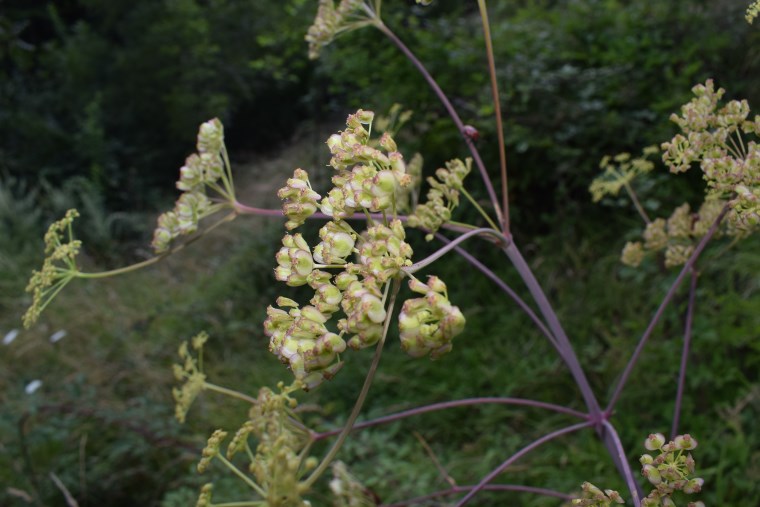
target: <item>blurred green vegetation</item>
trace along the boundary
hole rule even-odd
[[[238,169],[242,200],[262,205],[294,167],[325,165],[324,127],[358,106],[382,111],[398,101],[416,112],[399,143],[407,153],[423,152],[427,170],[466,151],[441,108],[412,67],[377,31],[363,30],[339,39],[316,64],[307,62],[303,36],[317,6],[304,0],[3,1],[0,7],[0,337],[20,325],[26,276],[40,261],[45,225],[71,205],[83,211],[76,233],[85,240],[86,261],[93,270],[146,255],[147,236],[192,143],[198,123],[214,115],[224,119],[234,158],[254,160]],[[514,219],[523,250],[554,303],[598,394],[604,399],[673,276],[653,262],[633,271],[616,262],[626,234],[637,234],[637,224],[624,199],[593,207],[586,189],[603,154],[637,150],[673,135],[667,116],[688,99],[692,85],[711,76],[734,97],[744,97],[760,108],[760,32],[742,22],[743,1],[527,1],[490,3],[506,120]],[[203,328],[211,333],[206,364],[212,381],[252,393],[290,375],[267,351],[260,323],[281,287],[273,284],[272,260],[282,233],[279,221],[242,218],[161,265],[130,276],[94,283],[73,283],[38,325],[0,350],[0,505],[65,505],[65,497],[49,476],[54,473],[83,507],[105,505],[193,506],[199,485],[211,477],[197,477],[193,467],[205,439],[216,426],[235,428],[245,419],[245,408],[206,394],[196,403],[184,428],[173,422],[171,367],[178,344]],[[754,423],[760,416],[760,240],[752,238],[726,251],[711,248],[702,266],[682,428],[701,439],[696,458],[706,480],[704,499],[709,506],[760,504],[760,436]],[[454,352],[440,361],[412,360],[390,343],[365,412],[367,418],[431,402],[470,396],[524,396],[581,408],[580,397],[564,367],[530,323],[480,276],[454,283],[469,268],[459,259],[434,267],[469,320],[466,333],[457,339]],[[441,412],[354,434],[341,457],[386,503],[448,487],[419,440],[423,439],[459,484],[470,484],[530,440],[572,421],[530,409],[487,406]],[[409,2],[385,2],[385,20],[426,63],[466,120],[481,131],[479,146],[489,167],[498,160],[476,3],[442,0],[425,10]],[[683,289],[646,350],[617,409],[616,421],[634,464],[646,432],[669,431],[686,301]],[[584,480],[624,489],[603,449],[590,431],[548,445],[521,461],[499,480],[572,491]],[[306,420],[321,430],[339,426],[361,385],[370,354],[351,354],[344,370],[330,383],[304,399]],[[675,178],[661,173],[641,188],[646,208],[655,215],[668,214],[673,205],[698,199],[701,183],[695,174]],[[557,506],[557,500],[499,493],[480,497],[473,505]],[[472,243],[476,254],[523,294],[517,277],[501,258]],[[240,486],[223,478],[220,497],[233,499]],[[433,248],[418,237],[413,245],[418,256]],[[48,338],[59,329],[68,334],[55,344]],[[37,392],[24,392],[33,380],[43,381]]]

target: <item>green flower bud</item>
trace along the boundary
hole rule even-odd
[[[289,219],[285,225],[289,231],[303,224],[309,217],[315,213],[318,207],[317,203],[321,196],[312,190],[306,171],[299,168],[294,171],[293,177],[288,179],[285,186],[278,191],[278,197],[284,201],[282,206],[283,212]]]
[[[656,450],[661,449],[664,444],[665,444],[666,440],[664,435],[660,433],[650,434],[644,443],[644,447],[648,450]]]
[[[657,468],[652,465],[643,465],[642,474],[654,485],[661,484],[662,480],[660,472]]]
[[[276,255],[278,266],[275,270],[275,276],[277,280],[286,282],[288,286],[298,286],[306,284],[309,276],[312,272],[314,268],[314,261],[309,247],[302,235],[298,233],[294,235],[286,234],[282,240],[283,246]]]
[[[689,480],[683,488],[684,493],[689,494],[697,493],[701,491],[704,481],[702,478],[695,478],[690,480]]]
[[[197,148],[199,153],[218,153],[222,150],[224,143],[224,133],[222,123],[217,117],[202,124],[199,129],[197,140]]]
[[[696,448],[698,444],[696,440],[690,434],[685,434],[676,436],[673,441],[677,449],[682,450],[692,450]]]

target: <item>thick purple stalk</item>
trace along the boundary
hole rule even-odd
[[[630,464],[622,458],[610,431],[604,431],[601,423],[609,418],[609,413],[602,413],[599,403],[580,364],[573,348],[552,307],[530,268],[525,261],[516,245],[513,242],[503,250],[508,256],[527,286],[540,310],[547,322],[558,343],[558,350],[580,390],[589,411],[589,415],[595,426],[596,431],[602,440],[621,476],[625,477],[630,474]]]
[[[374,25],[389,38],[403,53],[417,69],[432,89],[435,94],[443,104],[466,143],[472,155],[474,161],[488,192],[489,198],[497,216],[499,223],[503,223],[504,219],[500,204],[486,169],[472,138],[466,134],[464,125],[458,114],[446,95],[418,58],[414,54],[386,25],[379,21]]]
[[[471,489],[455,506],[460,507],[467,503],[490,482],[515,462],[522,457],[543,444],[566,434],[574,432],[594,425],[594,421],[588,421],[563,428],[552,432],[534,441],[514,454],[493,470],[485,477],[481,480],[479,484]]]
[[[623,447],[616,430],[612,424],[605,419],[602,423],[609,440],[614,443],[614,447],[618,454],[612,456],[617,457],[617,461],[628,464],[627,458]],[[632,496],[634,507],[640,507],[642,492],[639,485],[634,478],[630,466],[626,466],[624,469],[623,475],[629,490]]]
[[[691,281],[689,291],[689,297],[685,322],[684,336],[676,397],[671,432],[671,440],[677,435],[679,425],[688,359],[692,334],[692,325],[693,321],[698,274],[695,269],[691,269]]]
[[[701,253],[717,231],[719,225],[726,215],[729,209],[727,205],[715,220],[708,231],[699,243],[666,294],[659,307],[639,341],[635,350],[615,388],[609,403],[604,413],[609,416],[612,412],[634,367],[638,360],[648,340],[662,316],[665,310],[675,295],[676,292],[685,277],[693,268]]]
[[[572,500],[574,497],[568,494],[549,489],[519,485],[503,484],[485,485],[481,490],[492,491],[512,491],[529,493],[558,498],[565,500]],[[391,504],[382,504],[382,507],[403,507],[414,504],[421,503],[434,499],[446,496],[449,496],[470,491],[474,486],[456,486],[449,489],[439,491],[404,501]]]
[[[539,408],[573,416],[582,419],[588,419],[588,415],[570,408],[550,403],[527,399],[503,397],[478,397],[455,400],[427,405],[389,415],[355,424],[352,430],[357,430],[389,423],[406,418],[427,413],[453,408],[476,405],[491,404],[514,405]],[[342,431],[339,429],[313,435],[312,440],[317,441],[337,435]]]
[[[514,242],[502,249],[509,258],[523,280],[557,341],[561,356],[567,365],[580,390],[589,411],[597,426],[601,421],[601,410],[598,401],[578,360],[567,336],[559,321],[557,316],[533,273]]]

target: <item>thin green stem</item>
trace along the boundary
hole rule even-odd
[[[227,196],[229,201],[233,203],[235,202],[235,196],[233,180],[230,160],[225,146],[223,144],[221,152],[225,168],[225,173],[222,179],[228,195]]]
[[[492,94],[492,98],[497,127],[498,147],[499,151],[502,194],[503,225],[502,232],[508,236],[510,229],[510,223],[508,189],[507,168],[503,126],[501,108],[494,55],[487,10],[486,0],[478,0],[479,9],[481,17],[488,61],[488,68],[491,82]]]
[[[393,286],[382,335],[377,345],[373,359],[361,390],[347,421],[343,429],[331,448],[318,466],[312,473],[303,483],[303,488],[309,489],[327,468],[335,457],[351,431],[360,413],[368,393],[378,367],[383,348],[393,314],[393,310],[398,292],[400,288],[400,279],[393,279]]]
[[[263,498],[266,498],[266,492],[257,484],[247,476],[244,473],[228,460],[220,453],[215,456],[229,469],[236,475],[240,478]]]
[[[464,187],[460,187],[458,190],[463,194],[485,219],[492,228],[497,231],[500,231],[500,229],[477,202],[467,191]]]
[[[206,382],[204,382],[204,388],[213,391],[230,396],[231,397],[245,401],[253,404],[257,403],[257,399],[251,397],[243,393],[214,384]]]
[[[76,278],[93,279],[105,278],[128,273],[150,266],[179,251],[224,223],[232,220],[237,216],[237,212],[233,212],[201,231],[195,236],[164,253],[141,262],[128,266],[112,270],[92,273],[78,272],[75,276]]]

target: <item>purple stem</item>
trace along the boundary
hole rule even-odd
[[[550,433],[534,441],[517,452],[493,470],[485,477],[481,480],[479,484],[471,489],[455,506],[460,507],[467,503],[490,482],[516,461],[536,448],[547,442],[566,434],[571,433],[584,428],[593,426],[596,421],[588,421],[563,428]]]
[[[525,303],[507,284],[487,267],[468,252],[460,247],[456,247],[455,251],[466,260],[480,271],[488,278],[498,285],[529,317],[547,338],[561,355],[562,352],[556,342],[554,337],[546,326],[535,313],[532,308]],[[452,241],[439,233],[436,233],[436,237],[441,241],[448,244]]]
[[[601,423],[609,419],[609,413],[602,412],[598,401],[591,387],[568,338],[561,325],[558,318],[532,271],[525,261],[516,245],[512,242],[503,250],[510,259],[527,286],[556,339],[560,355],[568,367],[581,392],[589,411],[589,416],[594,424],[596,432],[601,438],[620,474],[624,477],[630,474],[630,466],[626,460],[621,458],[616,444],[610,431],[604,431]]]
[[[598,401],[578,360],[567,336],[559,321],[557,316],[533,273],[514,242],[510,242],[503,250],[512,262],[533,297],[557,342],[560,354],[568,367],[581,392],[590,414],[597,425],[601,422],[601,411]]]
[[[526,406],[544,409],[573,416],[582,419],[588,419],[588,415],[564,406],[529,399],[502,397],[478,397],[442,402],[423,406],[355,424],[352,430],[357,430],[388,423],[410,417],[436,411],[459,407],[487,404],[497,404]],[[311,435],[314,441],[322,440],[339,434],[341,429]]]
[[[634,507],[640,507],[642,493],[640,487],[634,478],[623,447],[616,430],[612,424],[605,419],[602,423],[610,440],[612,441],[617,452],[616,456],[619,461],[626,464],[623,475],[629,490],[632,496]]]
[[[481,489],[491,491],[512,491],[532,493],[545,496],[554,497],[566,500],[572,500],[574,497],[568,494],[549,489],[529,486],[505,484],[495,484],[493,485],[486,485]],[[423,502],[440,497],[453,495],[466,492],[476,486],[456,486],[446,490],[438,491],[430,494],[391,504],[382,504],[382,507],[403,507],[409,505]]]
[[[715,220],[708,231],[699,243],[666,294],[660,305],[641,338],[623,373],[616,386],[610,401],[604,413],[608,416],[611,414],[633,369],[641,354],[645,345],[672,299],[687,273],[691,272],[697,260],[704,249],[716,232],[719,225],[726,215],[729,209],[727,205],[721,212]]]
[[[684,333],[684,341],[683,345],[675,404],[671,433],[671,439],[675,438],[677,434],[680,418],[682,403],[690,345],[692,334],[692,327],[695,304],[695,299],[698,276],[696,270],[692,268],[691,273],[691,279]]]
[[[466,143],[472,155],[474,161],[479,170],[482,179],[486,187],[491,202],[497,215],[498,222],[503,223],[503,214],[498,199],[483,162],[473,141],[465,132],[463,123],[453,106],[446,95],[422,63],[406,45],[385,25],[381,21],[375,25],[382,32],[398,47],[417,69],[427,82],[446,109]]]
[[[409,273],[413,273],[431,264],[466,240],[479,235],[488,235],[492,236],[498,240],[506,243],[508,240],[500,233],[491,228],[478,228],[461,235],[427,257],[403,269]]]

